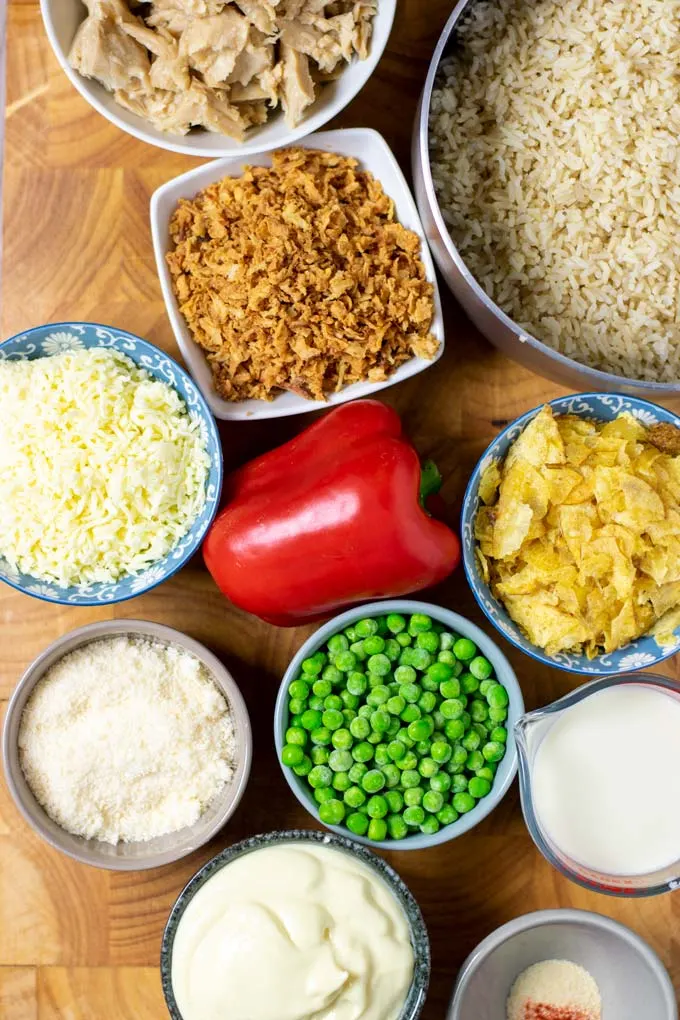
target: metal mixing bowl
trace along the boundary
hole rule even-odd
[[[454,31],[463,13],[475,0],[459,0],[446,23],[433,54],[415,122],[412,143],[412,167],[417,204],[428,241],[439,268],[449,287],[472,321],[491,343],[508,357],[537,373],[572,390],[583,391],[591,390],[620,392],[659,399],[680,394],[680,381],[661,383],[632,379],[588,367],[553,350],[523,330],[491,300],[467,268],[449,233],[438,204],[431,173],[429,146],[429,113],[433,87],[441,60],[452,52],[455,46]]]

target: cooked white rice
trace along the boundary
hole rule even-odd
[[[443,63],[433,96],[431,122],[433,177],[444,217],[467,266],[493,300],[523,328],[559,352],[592,366],[636,379],[671,381],[680,377],[680,0],[479,0],[460,26],[456,52]]]

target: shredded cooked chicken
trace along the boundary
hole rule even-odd
[[[272,399],[284,389],[316,400],[359,380],[382,381],[413,355],[431,359],[439,347],[430,330],[433,314],[433,287],[427,280],[420,254],[420,237],[396,222],[393,203],[377,180],[352,159],[317,150],[287,149],[272,153],[273,167],[246,167],[242,177],[224,179],[200,192],[193,200],[180,200],[169,225],[174,249],[166,255],[178,304],[196,342],[206,351],[218,393],[227,400]]]
[[[335,79],[353,58],[366,59],[378,0],[152,0],[138,5],[135,0],[82,0],[89,12],[76,33],[69,57],[71,65],[84,76],[95,79],[115,95],[117,102],[163,131],[185,134],[193,127],[202,127],[242,141],[249,126],[266,122],[269,110],[281,105],[290,127],[298,125],[315,99],[319,84]]]

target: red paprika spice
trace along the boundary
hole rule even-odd
[[[286,444],[248,463],[225,481],[226,504],[214,523],[203,546],[205,562],[221,590],[235,604],[269,622],[286,627],[320,619],[345,606],[382,597],[405,595],[443,580],[460,561],[460,547],[456,535],[444,524],[428,515],[425,506],[428,497],[439,488],[440,475],[432,463],[422,469],[417,452],[402,434],[400,418],[392,409],[374,400],[361,400],[335,408]]]

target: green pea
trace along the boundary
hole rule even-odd
[[[387,751],[387,744],[383,742],[375,745],[374,756],[374,764],[379,767],[386,765],[390,760]]]
[[[421,648],[415,648],[412,653],[411,664],[416,670],[425,671],[433,662],[432,654]]]
[[[475,805],[475,800],[466,790],[455,794],[452,800],[452,804],[455,810],[460,814],[466,813],[473,809]]]
[[[433,835],[440,830],[440,824],[436,816],[428,814],[420,827],[420,831],[424,834],[429,835]]]
[[[465,734],[465,728],[462,719],[453,719],[446,722],[444,729],[445,734],[449,740],[455,741],[460,739]]]
[[[362,640],[359,640],[352,643],[349,650],[354,654],[359,662],[363,662],[367,659],[368,655],[364,648],[364,644]]]
[[[313,762],[309,756],[305,755],[302,761],[297,765],[293,767],[293,772],[298,776],[303,777],[308,775],[313,766]]]
[[[443,732],[446,724],[446,720],[442,713],[437,709],[432,713],[433,721],[435,725],[435,730],[438,731]]]
[[[476,699],[471,702],[469,709],[471,717],[475,722],[482,722],[488,718],[488,707],[483,701]]]
[[[450,632],[445,630],[440,633],[440,645],[443,650],[451,650],[457,638]]]
[[[352,784],[347,771],[336,771],[333,778],[332,787],[337,791],[344,794],[344,793]]]
[[[421,759],[418,769],[422,777],[429,779],[436,775],[439,770],[439,765],[430,757],[425,757]]]
[[[368,816],[360,812],[353,812],[347,816],[345,824],[349,831],[358,836],[364,836],[368,830],[369,822]]]
[[[370,722],[371,726],[376,733],[384,734],[390,725],[391,718],[388,712],[377,710],[370,716]]]
[[[402,770],[401,780],[404,790],[420,785],[421,781],[421,774],[416,770],[414,769]]]
[[[385,820],[381,818],[371,818],[368,828],[368,835],[369,839],[379,842],[385,839],[387,835],[387,826]]]
[[[358,762],[364,763],[373,758],[374,753],[374,749],[370,742],[364,740],[356,744],[352,749],[351,753],[355,761]]]
[[[388,630],[393,634],[398,634],[404,631],[407,627],[407,623],[405,619],[401,614],[392,613],[387,615],[386,622]]]
[[[472,724],[471,729],[479,735],[483,743],[487,741],[488,737],[488,729],[485,723],[476,722]]]
[[[324,765],[328,763],[330,752],[328,748],[320,745],[314,745],[309,752],[314,765]]]
[[[400,684],[399,690],[399,694],[405,702],[410,704],[417,702],[421,695],[421,688],[415,683],[408,682]]]
[[[379,684],[372,688],[369,692],[366,698],[366,703],[374,707],[378,707],[384,704],[389,700],[390,694],[388,687],[383,684]]]
[[[404,799],[402,793],[395,789],[389,789],[384,795],[391,813],[399,813],[403,809],[404,803]]]
[[[305,700],[301,699],[290,699],[288,705],[289,713],[291,716],[303,714],[307,706]]]
[[[370,637],[378,632],[378,624],[376,620],[372,618],[364,618],[355,623],[355,630],[358,636],[362,638]]]
[[[456,764],[462,764],[464,765],[467,759],[469,752],[460,742],[453,745],[452,760]]]
[[[384,818],[388,813],[388,805],[384,796],[378,795],[370,797],[367,803],[367,812],[370,818]]]
[[[384,765],[381,768],[386,781],[386,786],[390,789],[399,786],[401,783],[401,773],[397,766],[389,762]]]
[[[323,711],[324,707],[324,699],[317,696],[311,696],[306,703],[308,708],[317,711]]]
[[[308,697],[310,692],[310,687],[308,683],[301,679],[299,679],[290,683],[288,690],[289,697],[294,699],[298,698],[305,701]]]
[[[303,748],[296,744],[287,744],[282,748],[281,755],[281,760],[284,765],[291,767],[298,765],[304,760],[305,756]]]
[[[446,763],[452,757],[452,748],[450,744],[444,741],[436,741],[431,744],[430,754],[434,761],[440,764]]]
[[[420,708],[414,704],[407,704],[407,705],[403,712],[401,713],[400,718],[403,722],[409,725],[414,722],[420,719],[422,714]]]
[[[486,696],[489,706],[500,709],[506,709],[509,703],[509,697],[505,688],[501,684],[497,684],[489,689]]]
[[[430,789],[424,793],[422,801],[422,806],[428,813],[437,814],[443,806],[444,802],[444,798],[442,794]]]
[[[367,690],[368,682],[364,673],[356,671],[352,671],[348,676],[346,682],[346,691],[355,696],[361,696]]]
[[[368,637],[364,640],[364,648],[367,654],[372,657],[374,655],[383,653],[385,646],[385,642],[383,638],[376,634],[376,635]]]
[[[409,750],[397,763],[397,767],[403,772],[417,769],[418,759],[414,752]]]
[[[485,766],[485,760],[481,751],[476,750],[469,753],[465,764],[468,771],[474,772]]]
[[[350,644],[356,640],[357,635],[354,626],[350,626],[344,629],[344,633],[347,639]]]
[[[396,635],[395,639],[400,647],[402,649],[411,645],[412,641],[411,636],[406,632],[402,632]]]
[[[315,680],[312,685],[312,689],[316,698],[327,698],[333,689],[333,686],[329,680],[324,680],[322,676],[319,680]]]
[[[308,776],[308,782],[311,787],[315,789],[319,787],[329,787],[332,782],[333,774],[331,769],[325,765],[316,765],[311,770]]]
[[[472,721],[469,712],[464,711],[460,718],[463,723],[464,727],[466,731],[470,728]]]
[[[453,678],[453,670],[451,666],[437,660],[427,669],[427,676],[431,678],[439,687],[448,682]]]
[[[462,673],[459,679],[463,694],[472,694],[478,691],[480,686],[478,678],[471,673]]]
[[[427,714],[433,712],[437,704],[437,698],[433,692],[425,691],[421,696],[417,704],[423,713]]]
[[[452,807],[454,806],[445,803],[441,810],[437,814],[437,818],[441,825],[444,826],[451,824],[457,820],[459,816],[457,811]]]
[[[395,813],[388,816],[387,821],[387,826],[389,834],[392,840],[401,840],[407,837],[409,831],[407,826],[403,819],[399,814]]]
[[[316,729],[311,731],[310,736],[311,742],[316,745],[326,745],[330,744],[332,735],[330,730],[325,726],[321,726]]]
[[[480,682],[479,689],[480,693],[483,697],[487,697],[487,695],[490,689],[498,684],[497,680],[490,678],[486,678]]]
[[[415,745],[415,740],[414,742],[408,733],[408,726],[400,728],[396,735],[399,740],[404,744],[407,749],[412,749]]]
[[[462,746],[469,752],[477,750],[481,744],[481,739],[478,733],[473,730],[469,730],[461,740]]]
[[[308,709],[302,713],[301,724],[304,729],[308,731],[312,731],[318,729],[322,724],[322,714],[318,710]]]
[[[289,716],[289,726],[296,728],[301,728],[301,714],[296,714],[298,715],[293,715]]]
[[[417,756],[422,757],[430,755],[431,745],[431,740],[422,740],[424,741],[419,741],[414,745],[414,749]]]
[[[390,661],[386,655],[379,653],[370,656],[367,663],[368,671],[377,676],[384,677],[391,672],[391,665]]]
[[[377,793],[382,790],[385,785],[385,778],[382,772],[377,769],[369,769],[363,777],[361,781],[362,788],[368,793]]]
[[[313,791],[314,800],[320,805],[329,800],[334,798],[334,792],[332,788],[328,787],[319,787]]]
[[[316,675],[320,673],[324,667],[327,661],[327,657],[323,652],[319,651],[312,656],[304,660],[301,667],[303,672],[310,675]]]
[[[459,638],[453,645],[452,650],[457,659],[463,662],[467,662],[475,657],[477,650],[476,645],[469,638]]]
[[[358,740],[362,740],[366,738],[370,732],[370,722],[359,714],[349,725],[349,731],[352,736]]]
[[[438,694],[438,686],[435,681],[430,678],[426,672],[425,674],[421,675],[420,680],[421,686],[424,692],[428,694]]]
[[[331,740],[334,747],[339,750],[348,750],[353,745],[353,739],[349,730],[343,727],[333,732]]]
[[[439,709],[446,720],[452,720],[461,718],[465,709],[459,698],[447,699],[440,704]]]
[[[346,673],[352,672],[355,668],[357,664],[357,656],[350,650],[346,650],[338,654],[335,660],[335,665],[341,672]]]
[[[408,807],[420,805],[423,802],[424,792],[421,787],[412,787],[406,789],[403,794],[404,805]]]
[[[484,758],[489,762],[497,762],[501,760],[505,753],[505,745],[496,741],[490,741],[483,746],[482,751]]]
[[[445,772],[441,771],[429,779],[430,788],[436,792],[444,794],[450,790],[452,782],[451,776]]]
[[[474,676],[480,680],[484,680],[492,676],[493,671],[493,667],[489,660],[482,656],[476,656],[469,664],[469,670]]]
[[[344,634],[336,634],[328,639],[327,646],[329,652],[332,656],[336,656],[343,651],[348,649],[349,645],[348,640]]]
[[[393,761],[399,761],[406,753],[406,747],[401,740],[395,739],[388,744],[387,751],[389,758]]]
[[[363,763],[357,762],[355,761],[348,773],[349,778],[353,784],[359,784],[363,776],[368,771],[368,767]]]
[[[452,651],[448,650],[438,652],[437,661],[451,667],[454,672],[458,663]]]
[[[504,727],[494,727],[490,734],[490,740],[493,742],[506,743],[507,739],[507,729]],[[288,734],[287,737],[288,742],[294,743],[297,742],[288,740]]]
[[[343,726],[344,721],[341,710],[334,708],[328,708],[323,712],[322,719],[323,726],[332,731],[338,729]]]
[[[451,789],[454,795],[467,790],[468,782],[467,777],[462,774],[457,774],[452,777],[452,784]]]
[[[344,679],[343,674],[335,665],[329,665],[323,670],[322,678],[328,680],[332,685],[336,686],[343,682]]]
[[[430,717],[425,716],[414,721],[409,724],[408,729],[409,736],[417,742],[427,740],[431,735],[434,729],[434,725]]]
[[[420,806],[405,807],[402,817],[405,823],[410,827],[418,827],[423,824],[425,817],[425,810]]]
[[[508,713],[506,708],[497,708],[493,706],[489,706],[489,721],[495,724],[501,724],[506,721]]]
[[[478,769],[475,774],[479,778],[486,779],[489,783],[493,784],[494,779],[495,775],[494,771],[487,764],[483,767]]]
[[[366,704],[362,704],[358,710],[358,716],[363,718],[370,719],[373,710],[370,706]]]
[[[392,715],[388,729],[385,735],[386,739],[391,739],[395,738],[398,733],[400,729],[400,719]]]
[[[285,737],[286,743],[305,747],[307,740],[307,734],[303,727],[291,726],[286,731]]]
[[[362,806],[366,801],[366,795],[360,787],[353,785],[346,790],[343,798],[346,805],[352,809],[356,809]]]
[[[438,651],[440,644],[438,635],[432,631],[418,633],[416,639],[416,646],[430,653]]]
[[[409,620],[408,629],[412,636],[427,631],[432,630],[433,622],[429,616],[419,613],[414,613]]]
[[[359,707],[360,699],[358,696],[354,695],[345,688],[339,694],[345,708],[355,710]]]
[[[491,789],[491,783],[486,779],[476,776],[471,778],[468,785],[468,791],[473,798],[480,799],[488,795]]]
[[[401,652],[401,647],[397,641],[389,637],[385,642],[384,654],[387,656],[391,663],[395,662],[399,659]]]
[[[343,804],[340,800],[333,798],[322,804],[319,809],[319,816],[321,821],[327,825],[340,825],[345,816],[345,808]]]
[[[405,699],[399,694],[388,698],[385,707],[388,712],[393,715],[399,716],[404,709],[406,705]]]
[[[382,732],[374,730],[373,729],[366,739],[370,744],[377,745],[384,741],[386,736],[386,732]]]

